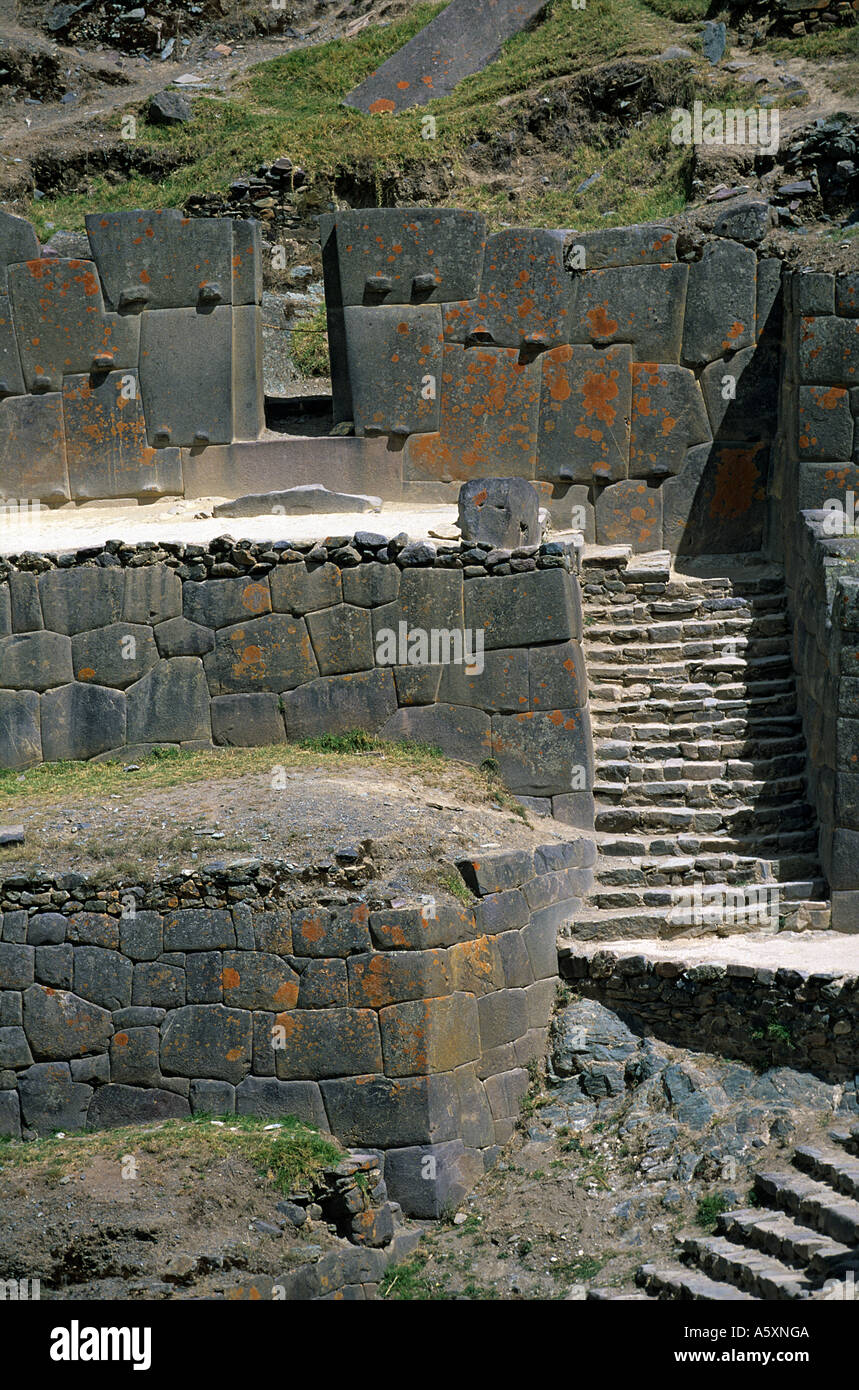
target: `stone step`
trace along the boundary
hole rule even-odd
[[[691,1236],[680,1237],[686,1257],[712,1278],[734,1286],[758,1298],[774,1301],[806,1298],[814,1285],[805,1272],[791,1268],[772,1256],[752,1248],[736,1244],[723,1236],[716,1235],[711,1237]]]
[[[731,833],[735,835],[757,831],[759,835],[770,829],[803,828],[811,823],[813,813],[807,803],[798,801],[787,804],[772,804],[740,805],[722,810],[717,808],[704,810],[650,805],[596,806],[595,828],[599,831],[630,832],[662,831],[669,832],[690,831]]]
[[[801,716],[797,713],[782,716],[712,718],[690,723],[678,730],[677,726],[660,722],[650,723],[643,721],[640,706],[631,721],[618,723],[616,706],[607,707],[602,712],[593,701],[590,705],[591,720],[595,738],[627,742],[662,744],[686,737],[698,745],[721,747],[726,739],[758,740],[763,739],[802,739]]]
[[[799,1223],[785,1213],[762,1210],[758,1208],[748,1208],[720,1214],[717,1218],[717,1232],[734,1242],[748,1245],[774,1256],[785,1263],[805,1269],[813,1284],[818,1284],[832,1274],[856,1267],[859,1262],[859,1252],[825,1235]]]
[[[743,898],[747,899],[747,910],[752,913],[757,905],[769,915],[785,915],[798,904],[824,900],[826,884],[823,878],[777,884],[761,882],[744,885],[724,883],[692,883],[687,878],[687,884],[637,888],[632,886],[593,889],[589,896],[589,905],[605,910],[624,908],[651,909],[662,907],[668,909],[672,925],[678,924],[670,909],[681,911],[690,904],[690,894],[700,892],[700,908],[705,920],[718,920],[717,905],[719,899],[737,911],[743,908]]]
[[[794,1172],[769,1172],[755,1174],[755,1188],[770,1204],[782,1208],[830,1237],[851,1247],[859,1247],[859,1202],[835,1192],[831,1187],[809,1178],[799,1176]]]
[[[796,1148],[793,1164],[803,1172],[821,1182],[826,1183],[840,1193],[854,1199],[859,1199],[859,1159],[854,1159],[837,1150],[814,1145],[803,1145]]]
[[[596,780],[591,790],[600,806],[623,806],[664,805],[681,809],[685,807],[720,807],[733,811],[767,802],[772,805],[805,800],[805,776],[795,776],[753,781],[736,779],[684,780],[676,777],[666,781],[647,779],[622,781]]]
[[[670,699],[650,695],[649,689],[643,688],[630,697],[630,691],[619,686],[591,687],[591,712],[595,727],[600,728],[608,719],[612,719],[612,727],[637,726],[641,723],[665,722],[676,735],[679,725],[686,734],[694,734],[698,728],[716,725],[724,727],[727,721],[736,721],[734,728],[750,731],[756,720],[800,719],[797,709],[794,683],[789,682],[790,689],[776,694],[764,694],[749,699],[729,698],[724,694],[719,698],[684,700],[677,697]]]
[[[829,1131],[829,1137],[835,1142],[839,1144],[852,1154],[859,1154],[859,1123],[842,1127],[835,1127]]]
[[[673,642],[656,642],[647,640],[639,633],[638,640],[621,642],[616,633],[612,642],[596,641],[592,630],[584,633],[585,656],[590,669],[602,663],[619,663],[637,666],[647,664],[656,669],[667,666],[676,667],[681,672],[705,664],[716,669],[724,669],[741,673],[763,658],[779,658],[781,664],[791,663],[790,635],[731,635],[718,639],[706,638],[677,640]]]
[[[687,884],[692,878],[707,883],[747,884],[762,883],[784,884],[794,881],[812,881],[816,888],[825,882],[819,876],[816,856],[794,856],[784,861],[725,855],[682,855],[633,858],[616,855],[597,858],[594,868],[594,880],[597,888],[644,888]],[[818,896],[814,891],[809,896]]]
[[[586,1294],[586,1301],[651,1301],[649,1295],[644,1292],[624,1292],[616,1289],[599,1287],[589,1289]]]
[[[681,616],[675,623],[665,619],[648,623],[646,613],[636,614],[632,611],[622,618],[613,612],[609,621],[604,622],[593,613],[587,613],[583,628],[583,638],[586,646],[602,643],[611,646],[627,644],[632,645],[641,641],[657,644],[668,644],[679,641],[719,641],[728,638],[782,637],[791,635],[791,624],[786,610],[782,613],[736,615],[709,619]]]
[[[636,1282],[658,1298],[686,1301],[756,1301],[755,1296],[736,1287],[713,1279],[703,1273],[678,1266],[668,1266],[660,1268],[653,1264],[644,1264],[636,1273]]]
[[[790,758],[798,767],[805,767],[806,745],[800,734],[751,740],[729,738],[692,741],[679,737],[672,741],[636,740],[629,730],[624,730],[619,738],[598,728],[594,736],[595,754],[598,762],[626,762],[638,765],[673,763],[678,760],[689,765],[690,775],[695,776],[694,767],[701,764],[725,764],[729,761],[764,765],[780,758]]]

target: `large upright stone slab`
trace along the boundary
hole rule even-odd
[[[177,448],[156,450],[148,443],[137,372],[117,372],[66,376],[63,385],[63,413],[67,462],[72,495],[77,502],[117,497],[134,497],[147,500],[166,494],[182,494],[181,456]]]
[[[797,415],[798,437],[797,442],[798,454],[801,459],[823,461],[838,461],[850,459],[853,449],[854,422],[851,412],[849,391],[843,387],[801,386],[798,390]]]
[[[122,692],[101,686],[76,682],[45,692],[42,698],[42,748],[44,761],[77,760],[88,759],[108,750],[120,747],[126,742],[126,700]]]
[[[537,348],[550,347],[570,339],[575,282],[563,266],[565,232],[525,228],[514,228],[501,231],[489,237],[486,246],[478,303],[482,329],[497,346],[512,348],[527,345]]]
[[[42,760],[39,712],[39,696],[33,691],[0,690],[0,767],[17,771],[35,765]]]
[[[497,473],[502,458],[504,475],[534,477],[540,389],[540,360],[522,362],[517,350],[485,347],[466,349],[458,344],[447,344],[444,349],[442,376],[443,387],[439,433],[414,436],[405,443],[404,478],[414,481],[447,481]]]
[[[727,359],[718,359],[707,366],[700,374],[700,383],[714,436],[735,439],[759,439],[764,435],[771,438],[776,432],[781,355],[779,347],[767,341],[741,350]]]
[[[232,398],[233,376],[232,343],[232,310],[224,304],[206,312],[185,308],[149,310],[141,316],[140,381],[149,443],[156,445],[203,446],[210,443],[228,443],[232,438]]]
[[[755,338],[756,314],[756,277],[757,257],[753,250],[728,241],[719,241],[706,244],[700,260],[690,267],[683,332],[682,361],[691,366],[702,366],[726,354],[751,345]]]
[[[762,542],[770,450],[765,442],[719,442],[691,448],[681,471],[662,485],[663,545],[674,554],[727,554],[758,550]]]
[[[232,230],[232,302],[235,306],[256,305],[261,303],[263,285],[262,260],[261,224],[253,218],[237,218],[231,222]]]
[[[248,690],[287,691],[319,676],[319,671],[304,618],[272,613],[217,631],[215,649],[203,659],[212,694],[241,693]]]
[[[77,568],[73,570],[49,570],[40,575],[39,590],[45,626],[53,632],[72,635],[78,632],[106,626],[119,620],[122,615],[125,592],[125,571],[115,568]]]
[[[25,219],[0,209],[0,290],[6,291],[8,281],[7,266],[35,260],[39,257],[39,243],[33,226]]]
[[[628,463],[630,410],[632,384],[631,367],[632,351],[631,346],[619,344],[602,349],[586,345],[560,346],[542,354],[537,469],[539,477],[590,484],[594,479],[615,481],[626,476]]]
[[[321,218],[322,243],[336,252],[338,286],[332,287],[341,306],[448,302],[475,298],[478,292],[486,235],[485,221],[480,214],[453,209],[387,208],[346,211]],[[326,266],[326,298],[329,292],[329,272]]]
[[[232,429],[233,439],[256,441],[265,426],[262,324],[261,310],[256,304],[234,307],[232,314],[232,395],[233,417]]]
[[[232,302],[233,266],[232,223],[226,219],[187,218],[180,210],[168,208],[151,211],[128,211],[86,215],[85,222],[94,258],[99,270],[107,301],[112,308],[135,312],[146,309],[164,309]]]
[[[439,15],[345,98],[345,104],[371,114],[394,113],[450,93],[466,77],[483,69],[497,57],[504,42],[538,18],[547,7],[547,0],[479,0],[454,0]]]
[[[635,361],[676,362],[680,350],[687,279],[690,269],[685,265],[670,263],[585,271],[576,277],[577,287],[570,341],[601,345],[617,342],[632,343]]]
[[[859,319],[834,316],[808,316],[801,319],[799,338],[799,367],[802,381],[813,384],[859,385]]]
[[[197,741],[212,739],[208,690],[200,658],[179,656],[160,662],[127,690],[127,738],[129,743]]]
[[[53,506],[71,500],[66,462],[62,395],[58,392],[39,396],[11,396],[0,401],[0,499],[30,502],[36,500]]]
[[[383,305],[375,308],[349,307],[345,309],[346,343],[356,434],[387,433],[401,435],[438,430],[441,388],[442,340],[441,310],[438,305],[405,306]]]
[[[670,364],[634,363],[632,370],[632,409],[630,435],[629,474],[631,478],[661,477],[677,473],[683,465],[687,450],[710,439],[711,432],[702,393],[693,373],[688,369]]]
[[[10,300],[8,292],[0,290],[0,397],[19,395],[24,393],[25,389]]]
[[[105,311],[96,268],[92,261],[54,258],[34,260],[9,268],[9,287],[24,377],[28,392],[60,391],[64,375],[136,367],[139,344],[139,319]]]

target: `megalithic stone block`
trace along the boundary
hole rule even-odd
[[[320,218],[323,245],[329,246],[334,234],[342,306],[447,302],[475,299],[479,289],[486,237],[485,221],[480,214],[452,209],[399,208],[352,210]]]
[[[800,462],[797,495],[797,510],[813,510],[824,509],[827,502],[840,504],[841,514],[835,513],[830,520],[830,535],[839,534],[839,527],[849,523],[849,492],[859,496],[859,463],[818,463]]]
[[[206,313],[189,308],[151,310],[142,315],[139,372],[148,441],[156,446],[204,446],[208,443],[228,443],[232,437],[232,309],[222,305]]]
[[[233,266],[232,222],[227,219],[190,219],[177,209],[146,210],[87,215],[85,221],[93,256],[100,274],[109,307],[137,314],[143,309],[163,309],[232,302]]]
[[[442,334],[441,311],[438,305],[412,306],[385,305],[375,308],[349,307],[345,309],[346,340],[356,435],[379,432],[401,435],[438,431],[442,385]]]
[[[25,388],[13,319],[11,302],[7,291],[0,291],[0,398],[7,396],[24,394]]]
[[[136,367],[139,347],[139,320],[105,311],[95,264],[84,260],[54,258],[31,261],[9,267],[9,287],[23,373],[28,391],[43,392],[61,390],[63,375]]]
[[[564,261],[570,270],[592,270],[623,266],[638,266],[646,264],[662,264],[676,260],[676,234],[667,226],[659,224],[644,224],[639,226],[601,229],[582,233],[576,232],[568,234]]]
[[[547,7],[547,0],[454,0],[440,14],[346,97],[343,103],[370,114],[393,113],[422,104],[451,92],[466,77],[481,70],[496,59],[504,42],[536,20]]]
[[[754,342],[756,321],[756,278],[757,258],[754,250],[726,241],[707,243],[700,260],[690,267],[683,332],[682,361],[692,366],[701,366],[725,354],[749,346]]]
[[[496,474],[499,459],[504,459],[503,475],[533,477],[535,472],[540,388],[540,359],[522,363],[516,350],[493,348],[465,348],[455,343],[444,347],[442,371],[443,386],[439,433],[416,435],[406,441],[404,475],[407,480],[440,481]]]
[[[59,392],[46,395],[8,397],[0,402],[0,498],[42,502],[56,506],[71,499],[66,463],[62,397]]]
[[[38,694],[34,691],[22,691],[0,690],[0,766],[7,769],[18,770],[32,766],[42,761],[42,753],[40,733],[40,703]]]
[[[635,552],[647,552],[662,549],[662,494],[660,488],[650,487],[642,480],[630,478],[608,486],[599,495],[596,502],[596,529],[598,543],[602,545],[629,544]]]
[[[662,484],[663,520],[663,545],[674,554],[726,554],[757,550],[761,546],[766,504],[766,489],[769,461],[769,446],[764,442],[718,442],[691,448],[682,471]]]
[[[236,219],[231,221],[232,233],[232,303],[237,306],[261,304],[263,286],[262,265],[261,224],[254,219]]]
[[[257,440],[265,425],[263,366],[262,319],[260,308],[255,303],[234,308],[232,312],[232,380],[233,438],[239,440]]]
[[[799,363],[800,379],[811,384],[859,385],[859,319],[834,316],[802,317],[799,336]]]
[[[34,228],[27,220],[4,211],[0,210],[0,290],[6,291],[7,285],[7,267],[13,264],[17,264],[37,259],[39,255],[39,244]]]
[[[537,468],[537,476],[584,483],[620,479],[627,476],[632,382],[631,365],[632,347],[619,344],[603,349],[582,345],[556,347],[542,355]]]
[[[577,281],[564,269],[563,259],[566,234],[561,231],[521,228],[497,232],[487,240],[478,304],[484,328],[496,345],[506,347],[529,346],[539,350],[570,340]]]
[[[570,341],[600,345],[616,342],[632,343],[635,360],[669,362],[679,359],[689,266],[673,263],[585,271],[576,277],[577,289]]]
[[[139,383],[137,373],[116,371],[102,375],[69,375],[63,381],[63,414],[70,487],[75,501],[117,497],[153,498],[167,493],[182,494],[181,454],[178,448],[156,449],[148,444]]]
[[[710,440],[711,431],[702,393],[693,373],[685,368],[669,364],[635,363],[632,368],[632,407],[630,437],[629,476],[635,478],[660,477],[677,473],[683,465],[688,449]]]
[[[780,369],[779,365],[780,353],[778,346],[768,341],[739,351],[727,359],[718,359],[704,368],[700,375],[700,382],[714,435],[724,434],[732,439],[759,439],[763,436],[772,437],[776,431]]]
[[[854,428],[850,405],[850,393],[845,387],[801,386],[798,391],[797,449],[800,459],[817,460],[847,460],[852,454]]]

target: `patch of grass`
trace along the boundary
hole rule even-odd
[[[433,1301],[443,1299],[447,1297],[443,1290],[443,1282],[433,1282],[425,1271],[429,1256],[418,1252],[411,1260],[388,1268],[379,1286],[379,1294],[382,1299],[406,1301]]]
[[[549,1265],[549,1271],[555,1280],[566,1282],[587,1282],[594,1279],[603,1267],[613,1256],[613,1252],[607,1252],[600,1256],[588,1255],[578,1256],[566,1261],[559,1261]]]
[[[96,1157],[113,1158],[118,1164],[125,1155],[143,1153],[154,1158],[181,1158],[202,1171],[223,1159],[242,1155],[278,1191],[286,1194],[312,1185],[324,1168],[337,1165],[345,1153],[340,1144],[290,1115],[277,1120],[247,1116],[226,1116],[217,1121],[208,1116],[198,1115],[186,1120],[170,1120],[151,1125],[129,1126],[96,1133],[83,1132],[3,1145],[2,1169],[44,1167],[45,1175],[58,1182],[69,1170],[77,1170]]]
[[[455,870],[440,869],[437,875],[438,882],[463,904],[469,906],[473,903],[474,897],[471,891],[464,882],[460,874]]]
[[[811,60],[832,59],[849,59],[859,57],[859,26],[830,27],[820,33],[794,37],[769,37],[758,47],[762,51],[777,55]],[[853,81],[857,80],[855,68],[852,72]],[[832,73],[827,71],[827,82],[831,79]],[[848,69],[845,62],[844,69],[846,75]]]
[[[717,1216],[731,1209],[731,1204],[723,1192],[715,1192],[699,1200],[697,1205],[695,1219],[698,1226],[709,1233],[716,1229]]]
[[[290,337],[290,354],[293,362],[304,378],[328,377],[331,371],[327,331],[327,320],[324,302],[316,308],[312,315],[302,320],[293,327]]]

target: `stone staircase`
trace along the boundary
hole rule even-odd
[[[791,632],[782,575],[761,561],[733,569],[713,563],[708,574],[677,574],[666,552],[632,557],[627,549],[593,548],[583,556],[584,642],[594,740],[597,861],[589,900],[564,933],[576,938],[602,940],[829,927],[829,907],[817,857],[817,826],[805,794],[805,748],[790,653]]]
[[[718,1215],[715,1235],[690,1234],[678,1236],[679,1256],[676,1265],[643,1264],[635,1275],[642,1292],[627,1294],[610,1289],[590,1289],[591,1299],[750,1301],[859,1299],[859,1123],[848,1129],[832,1129],[825,1144],[797,1147],[791,1170],[758,1172],[753,1183],[758,1205]]]

